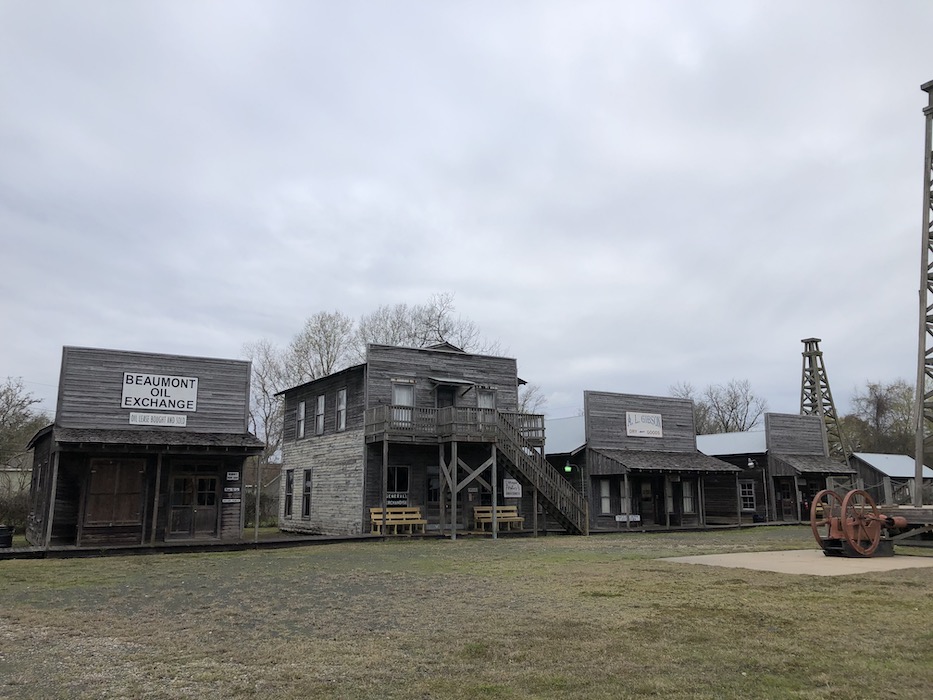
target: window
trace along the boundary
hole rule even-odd
[[[756,504],[754,482],[752,481],[740,481],[739,486],[742,511],[752,511],[756,510]]]
[[[285,475],[285,487],[284,510],[284,517],[289,519],[292,515],[293,505],[294,470],[286,470]]]
[[[599,479],[600,505],[600,514],[611,514],[610,480],[608,479]]]
[[[323,434],[324,430],[325,395],[319,395],[316,400],[315,423],[315,434],[319,435]]]
[[[625,514],[631,513],[631,492],[630,485],[627,481],[623,480],[620,483],[621,512]]]
[[[311,507],[312,479],[312,470],[306,468],[303,475],[302,507],[301,516],[304,519],[310,519]]]
[[[338,390],[336,398],[336,431],[342,431],[346,429],[347,397],[347,392],[346,388]]]
[[[490,389],[478,389],[477,396],[477,404],[479,409],[485,409],[481,411],[480,420],[486,422],[495,423],[497,419],[495,414],[496,402],[496,395],[494,390]]]
[[[395,493],[407,493],[409,489],[409,466],[388,466],[388,473],[387,491]]]
[[[299,401],[297,408],[296,436],[297,440],[305,437],[306,401]]]
[[[683,507],[683,513],[695,513],[695,483],[692,481],[682,481]]]
[[[414,385],[410,382],[393,382],[392,389],[392,420],[396,427],[411,427],[413,422],[414,390]]]

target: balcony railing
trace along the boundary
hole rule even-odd
[[[487,442],[496,442],[498,419],[500,413],[516,426],[527,440],[539,444],[544,440],[544,415],[500,412],[495,409],[487,409],[464,407],[422,408],[392,405],[382,405],[365,410],[365,434],[368,439],[392,439],[412,441],[457,440]]]

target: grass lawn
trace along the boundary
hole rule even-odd
[[[806,526],[714,532],[499,539],[413,540],[350,543],[263,551],[0,562],[0,698],[457,698],[930,698],[933,685],[933,568],[840,577],[797,576],[665,562],[664,557],[690,554],[816,547]]]

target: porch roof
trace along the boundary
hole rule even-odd
[[[771,453],[770,457],[778,468],[773,471],[776,476],[825,473],[832,474],[851,474],[856,473],[854,469],[843,463],[834,461],[827,457],[820,455],[779,455]]]
[[[54,427],[52,431],[52,439],[60,444],[113,445],[130,445],[139,446],[148,445],[187,448],[215,448],[232,449],[252,454],[260,452],[265,444],[251,433],[229,433],[178,431],[136,430],[115,430],[81,429]]]
[[[631,471],[655,471],[659,472],[668,471],[712,473],[717,472],[737,472],[741,471],[738,467],[698,452],[676,452],[640,451],[613,449],[594,449],[593,452],[617,463]]]

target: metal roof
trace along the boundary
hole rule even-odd
[[[566,454],[574,452],[585,445],[585,417],[581,416],[545,420],[545,454]]]
[[[900,478],[914,478],[916,466],[914,458],[907,455],[857,452],[852,455],[889,477]],[[933,477],[933,469],[924,465],[923,470],[924,478]]]
[[[715,434],[698,435],[696,439],[698,451],[710,456],[719,456],[753,454],[762,454],[767,452],[765,431],[752,431],[750,432],[735,432]]]

